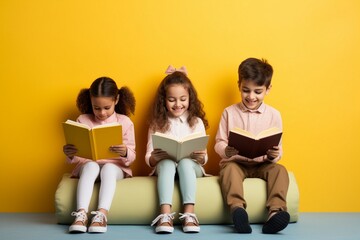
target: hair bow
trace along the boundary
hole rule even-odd
[[[183,66],[178,69],[175,68],[171,65],[169,65],[165,72],[168,76],[169,75],[177,71],[180,72],[181,72],[187,76],[187,70],[185,66]]]

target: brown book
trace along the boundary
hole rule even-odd
[[[274,127],[263,131],[256,135],[256,136],[247,131],[240,128],[235,128],[230,131],[229,136],[229,140],[228,145],[235,148],[239,151],[239,155],[252,159],[261,156],[266,155],[267,151],[275,146],[278,146],[281,140],[282,132],[279,128]]]
[[[115,145],[122,145],[122,128],[121,124],[116,122],[107,124],[101,125],[91,128],[85,124],[70,120],[66,120],[68,121],[62,123],[66,142],[68,144],[73,144],[78,150],[76,156],[82,157],[93,160],[114,158],[120,155],[109,150],[110,146]]]

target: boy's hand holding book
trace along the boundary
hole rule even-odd
[[[231,157],[238,154],[239,151],[235,148],[234,147],[226,146],[225,151],[225,155],[230,158]]]
[[[278,146],[274,146],[273,148],[268,150],[267,153],[267,157],[269,161],[270,159],[270,161],[276,158],[280,155],[280,150]]]

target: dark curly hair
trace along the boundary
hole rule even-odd
[[[150,124],[150,128],[154,131],[165,132],[169,130],[170,124],[168,120],[166,105],[166,91],[168,87],[173,84],[180,84],[184,86],[184,88],[188,90],[189,94],[189,106],[188,111],[189,115],[187,120],[191,128],[196,124],[198,116],[203,121],[205,128],[208,128],[208,122],[206,118],[202,103],[199,99],[196,91],[193,85],[188,77],[183,73],[177,71],[168,75],[163,79],[158,88],[156,94],[153,106],[151,115],[149,120]]]
[[[108,77],[100,77],[93,82],[89,88],[85,89],[81,89],[78,95],[76,102],[77,107],[81,113],[86,114],[93,114],[93,111],[91,101],[91,97],[111,97],[115,100],[119,95],[119,100],[115,107],[115,112],[123,115],[130,116],[130,114],[134,114],[136,102],[133,94],[129,88],[124,86],[118,89],[116,82],[112,79]]]

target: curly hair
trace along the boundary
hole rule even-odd
[[[206,115],[203,109],[203,103],[199,100],[196,89],[194,87],[191,81],[185,74],[181,72],[176,71],[173,73],[168,75],[163,79],[158,88],[156,94],[149,122],[150,122],[150,128],[155,131],[165,132],[169,130],[170,124],[168,120],[166,105],[166,91],[169,86],[173,84],[181,84],[188,91],[189,95],[189,105],[188,112],[189,114],[187,120],[190,126],[193,127],[197,122],[197,116],[203,121],[205,128],[208,128],[208,122],[205,115]]]
[[[124,115],[129,116],[135,112],[135,107],[136,103],[134,95],[128,87],[124,86],[118,89],[116,82],[112,79],[108,77],[100,77],[93,82],[90,87],[91,88],[81,89],[77,97],[76,103],[77,107],[81,113],[86,114],[93,114],[93,111],[91,101],[91,97],[110,97],[116,100],[119,95],[119,100],[115,107],[115,112]]]

